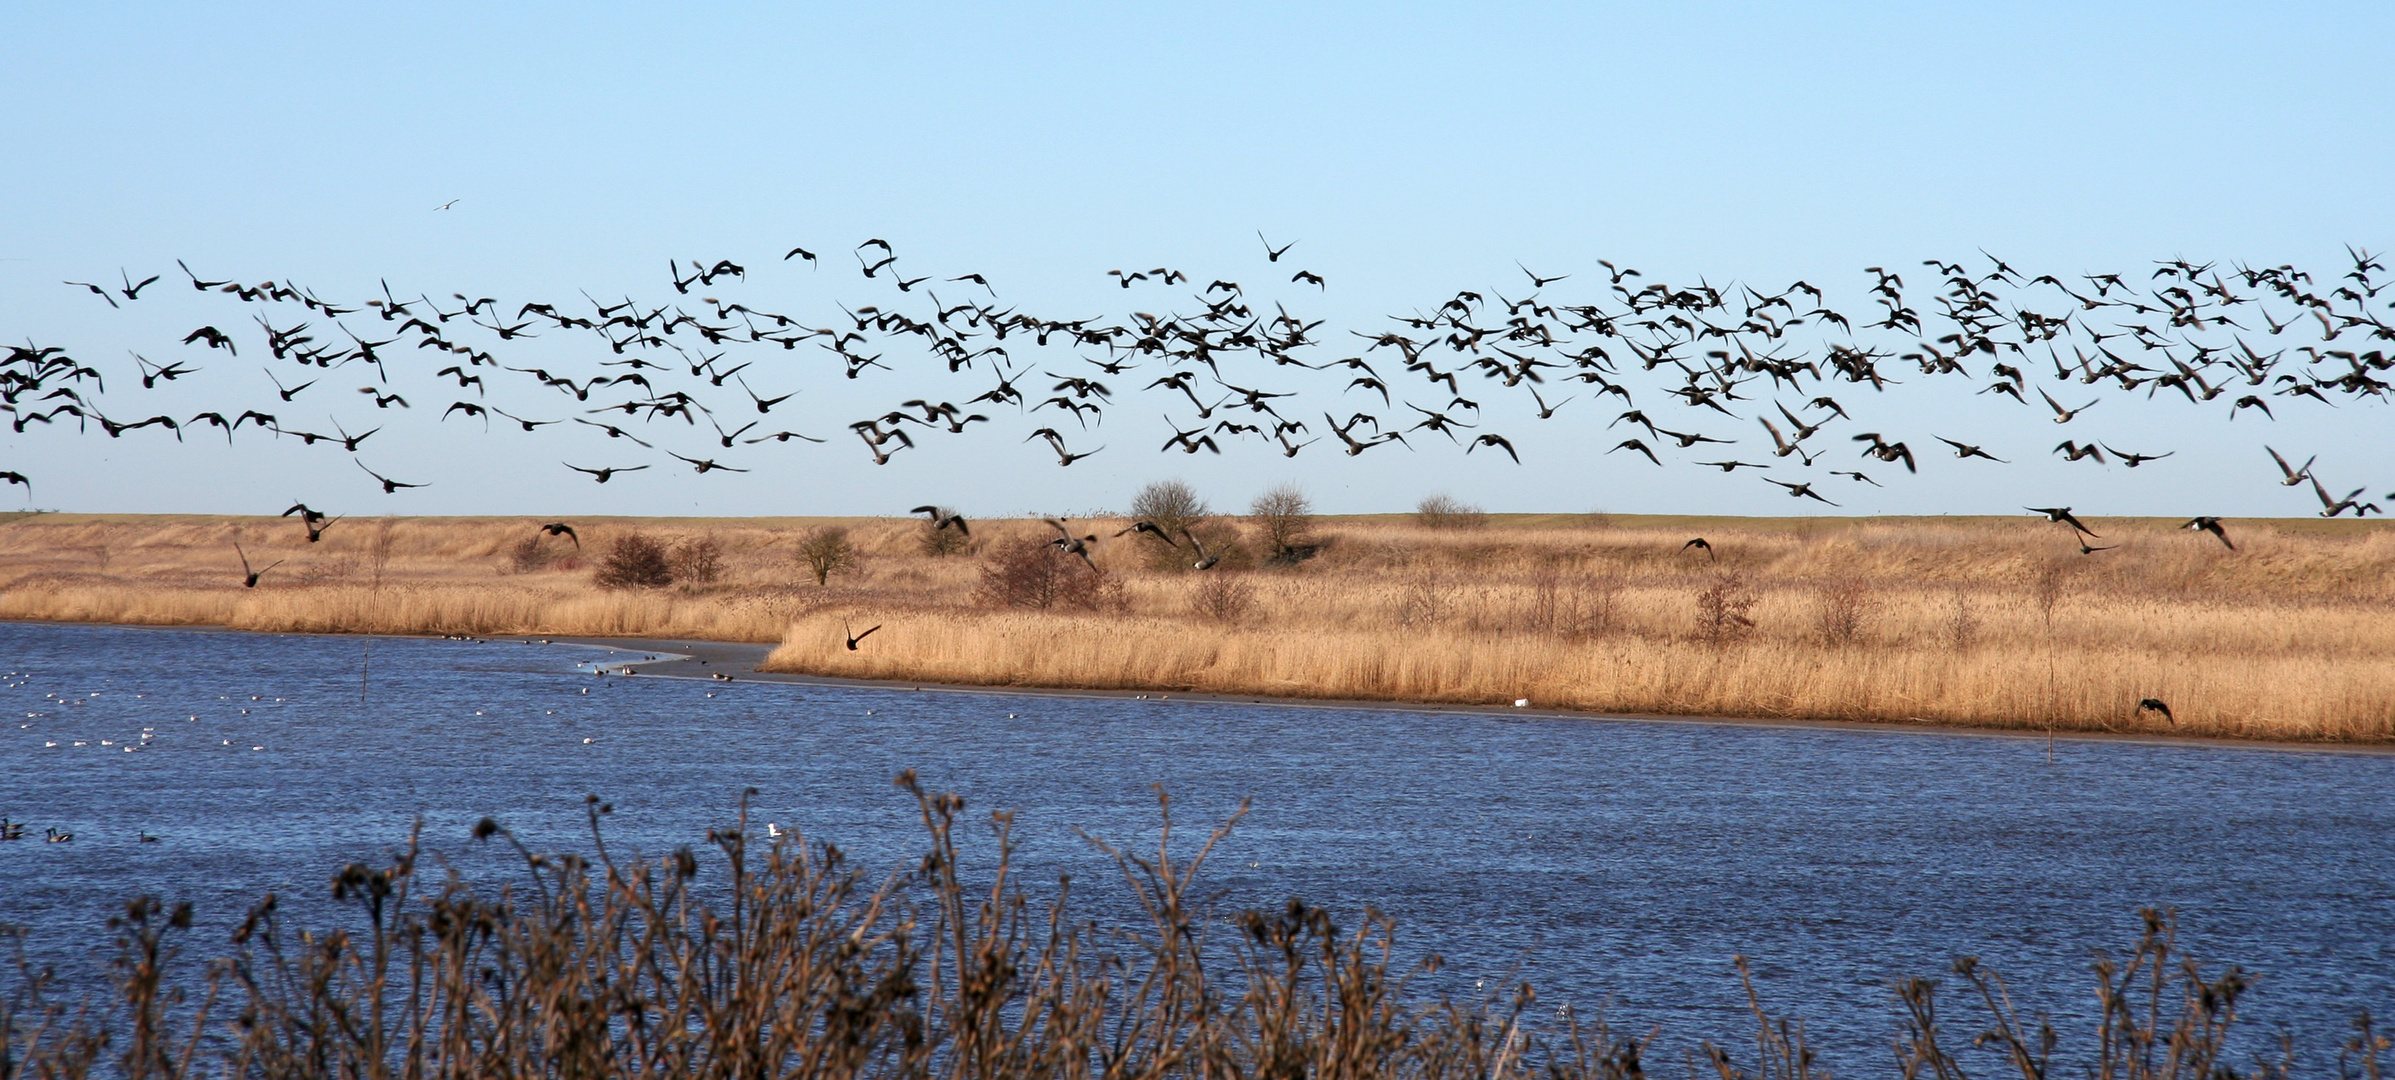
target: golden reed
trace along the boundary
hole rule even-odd
[[[295,520],[36,514],[0,524],[0,617],[322,632],[608,635],[778,642],[771,670],[904,680],[1464,703],[1508,703],[1614,712],[1865,720],[2068,731],[2143,731],[2260,739],[2395,742],[2395,532],[2377,522],[2230,522],[2237,551],[2163,520],[2089,519],[2116,549],[2083,556],[2065,527],[2034,519],[1753,519],[1496,515],[1484,529],[1425,529],[1408,516],[1326,518],[1315,523],[1316,556],[1292,566],[1261,567],[1247,550],[1207,573],[1157,568],[1153,542],[1136,536],[1102,541],[1095,556],[1111,584],[1096,609],[992,607],[983,571],[1004,547],[1054,534],[1038,521],[979,521],[964,553],[926,555],[921,522],[883,519],[577,519],[583,548],[546,536],[528,550],[532,519],[397,519],[390,524],[381,585],[372,582],[378,521],[340,521],[312,546]],[[718,580],[657,590],[600,590],[589,578],[611,538],[634,530],[668,542],[709,536],[722,552]],[[847,527],[858,563],[820,588],[793,553],[811,529]],[[235,540],[260,564],[286,559],[253,590],[242,589]],[[885,627],[856,652],[845,649],[844,625]],[[1713,553],[1683,546],[1701,534]]]

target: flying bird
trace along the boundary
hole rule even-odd
[[[560,462],[571,470],[591,475],[597,483],[605,484],[618,472],[640,471],[652,467],[648,465],[625,467],[587,468]]]
[[[1933,437],[1955,449],[1955,456],[1959,459],[1978,457],[2001,463],[2009,463],[2004,459],[1997,458],[1980,447],[1933,435]]]
[[[1834,507],[1839,505],[1813,491],[1809,482],[1803,483],[1791,483],[1765,477],[1766,481],[1787,489],[1791,497],[1811,498]]]
[[[843,626],[846,646],[847,651],[858,651],[861,642],[882,627],[882,624],[877,624],[860,633],[851,632],[850,625],[844,620]]]
[[[580,547],[578,535],[571,525],[563,522],[551,522],[539,526],[539,531],[550,536],[565,535],[572,541],[576,549]]]
[[[2069,524],[2078,532],[2083,533],[2090,537],[2101,538],[2077,519],[2069,507],[2039,508],[2025,507],[2026,511],[2043,515],[2051,522]]]
[[[969,536],[969,529],[965,519],[958,513],[943,510],[935,505],[924,505],[911,509],[910,514],[926,514],[934,531],[953,527],[962,535]]]
[[[1503,449],[1516,464],[1520,464],[1520,459],[1511,443],[1502,436],[1491,433],[1483,433],[1465,447],[1467,455],[1478,447],[1485,445]]]
[[[244,588],[255,588],[261,576],[277,566],[284,560],[279,559],[262,568],[253,568],[237,541],[234,545],[243,566],[245,577]]]
[[[1630,438],[1623,441],[1607,451],[1608,454],[1625,448],[1634,450],[1647,456],[1654,464],[1661,466],[1661,462],[1647,445],[1637,438]]]
[[[2282,472],[2283,478],[2280,482],[2285,486],[2296,486],[2310,478],[2310,470],[2317,458],[2316,454],[2299,469],[2290,467],[2285,458],[2272,448],[2265,446],[2266,451]]]
[[[2226,535],[2219,517],[2211,516],[2198,516],[2188,521],[2182,528],[2196,530],[2212,534],[2231,550],[2236,550],[2234,545]]]
[[[418,488],[430,486],[424,483],[402,483],[380,475],[353,458],[353,462],[382,485],[385,494],[395,494],[400,488]]]

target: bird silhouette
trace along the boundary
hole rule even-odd
[[[1809,483],[1791,483],[1769,478],[1764,478],[1768,482],[1784,488],[1791,497],[1811,498],[1834,507],[1840,505],[1812,491]]]
[[[2068,524],[2078,532],[2094,538],[2101,538],[2100,534],[2095,533],[2076,518],[2069,507],[2038,508],[2024,507],[2027,511],[2043,515],[2051,522]]]
[[[278,566],[284,560],[280,559],[261,568],[253,568],[239,544],[235,541],[234,546],[242,564],[244,573],[244,588],[255,588],[263,574]]]
[[[2207,516],[2196,516],[2180,527],[2209,533],[2213,535],[2230,550],[2236,550],[2234,545],[2226,535],[2219,517]]]
[[[934,531],[953,527],[962,535],[969,536],[969,528],[965,519],[960,514],[950,511],[946,511],[935,505],[924,505],[911,509],[910,514],[925,514]]]
[[[858,651],[861,642],[882,627],[882,624],[877,624],[860,633],[855,633],[850,630],[850,624],[844,620],[843,627],[846,647],[847,651]]]
[[[596,468],[576,466],[561,462],[571,470],[591,475],[597,483],[608,483],[616,473],[645,470],[652,467],[646,464],[637,466]]]
[[[1198,556],[1192,568],[1201,571],[1209,569],[1217,565],[1222,557],[1223,551],[1208,553],[1201,542],[1190,529],[1185,528],[1180,530]]]
[[[382,485],[385,494],[394,494],[402,488],[418,488],[430,486],[424,483],[402,483],[383,476],[363,465],[362,461],[353,458],[353,463]]]
[[[1098,537],[1093,534],[1076,537],[1061,519],[1048,518],[1043,520],[1059,532],[1059,538],[1047,542],[1067,554],[1078,556],[1093,573],[1099,572],[1089,553],[1089,545],[1097,542]]]
[[[578,535],[571,525],[563,522],[550,522],[539,526],[539,531],[550,536],[564,535],[572,541],[575,548],[579,550],[580,545]]]

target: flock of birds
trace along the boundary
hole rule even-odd
[[[787,404],[810,379],[898,380],[894,400],[846,423],[862,452],[882,464],[930,439],[1015,423],[1066,467],[1106,449],[1096,432],[1136,394],[1156,403],[1171,433],[1157,450],[1217,454],[1242,443],[1293,457],[1319,443],[1350,456],[1437,439],[1522,460],[1498,422],[1563,416],[1625,436],[1606,450],[1659,466],[1684,451],[1696,467],[1756,471],[1792,498],[1840,506],[1824,489],[1917,474],[1933,449],[1984,467],[2017,459],[1978,441],[1856,421],[1862,397],[1917,378],[2006,398],[2065,427],[2107,401],[2136,395],[2234,419],[2382,399],[2391,387],[2383,260],[2358,249],[2342,274],[2166,260],[2141,275],[2030,276],[1997,258],[1925,262],[1928,290],[1912,289],[1899,271],[1871,266],[1863,303],[1833,310],[1824,290],[1800,279],[1781,289],[1666,283],[1599,259],[1602,276],[1523,272],[1515,286],[1460,291],[1434,307],[1340,334],[1233,279],[1197,280],[1170,266],[1107,274],[1144,307],[1120,318],[1040,316],[1003,301],[985,273],[916,272],[878,237],[836,256],[792,247],[783,263],[850,263],[873,301],[810,320],[744,297],[750,269],[730,260],[669,260],[670,300],[402,296],[387,284],[365,300],[326,300],[301,283],[204,278],[178,259],[183,284],[229,313],[183,334],[164,363],[134,351],[130,370],[29,341],[0,359],[0,412],[18,434],[35,428],[181,440],[204,429],[345,453],[387,495],[431,484],[368,461],[391,422],[475,423],[535,437],[577,436],[559,464],[602,485],[620,474],[682,464],[699,475],[753,471],[763,444],[822,443],[834,436],[782,426]],[[2325,518],[2384,512],[2366,485],[2335,494],[2311,457],[2300,468],[2269,448],[2286,486],[2309,486]],[[2175,453],[2074,434],[2051,449],[2068,462],[2137,468]],[[153,301],[164,274],[67,285],[120,311]],[[1330,284],[1259,234],[1274,290],[1320,293]],[[224,403],[188,414],[146,410],[143,397],[172,385],[226,387]],[[11,468],[0,479],[32,490],[32,478]],[[2189,523],[2228,541],[2215,517]],[[307,510],[311,542],[330,520]]]

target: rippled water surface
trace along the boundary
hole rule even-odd
[[[870,866],[896,868],[919,849],[912,808],[889,782],[906,767],[979,809],[1014,808],[1032,863],[1099,883],[1107,866],[1075,832],[1153,844],[1158,783],[1193,828],[1255,802],[1208,875],[1235,906],[1299,895],[1350,915],[1370,903],[1400,920],[1402,946],[1445,955],[1447,989],[1519,975],[1540,985],[1543,1003],[1610,1004],[1612,1018],[1718,1040],[1744,1032],[1730,957],[1753,956],[1766,998],[1804,1018],[1847,1068],[1884,1065],[1891,977],[1942,973],[1955,955],[1980,955],[2033,1004],[2071,1020],[2085,1011],[2093,951],[2131,943],[2141,905],[2176,907],[2184,941],[2205,959],[2262,973],[2248,1018],[2292,1027],[2320,1064],[2358,1007],[2395,1014],[2395,756],[2065,740],[2050,767],[2042,740],[1900,733],[594,677],[585,647],[383,639],[363,705],[360,639],[0,624],[0,812],[31,824],[28,841],[0,844],[0,921],[29,926],[44,957],[87,957],[113,905],[139,891],[192,900],[216,927],[268,890],[317,897],[340,864],[387,853],[420,817],[428,844],[470,869],[490,865],[465,835],[474,820],[494,815],[538,848],[579,846],[585,792],[612,799],[611,842],[662,853],[730,820],[741,787],[757,786],[756,816],[836,842]],[[42,844],[46,827],[74,832],[73,844]]]

